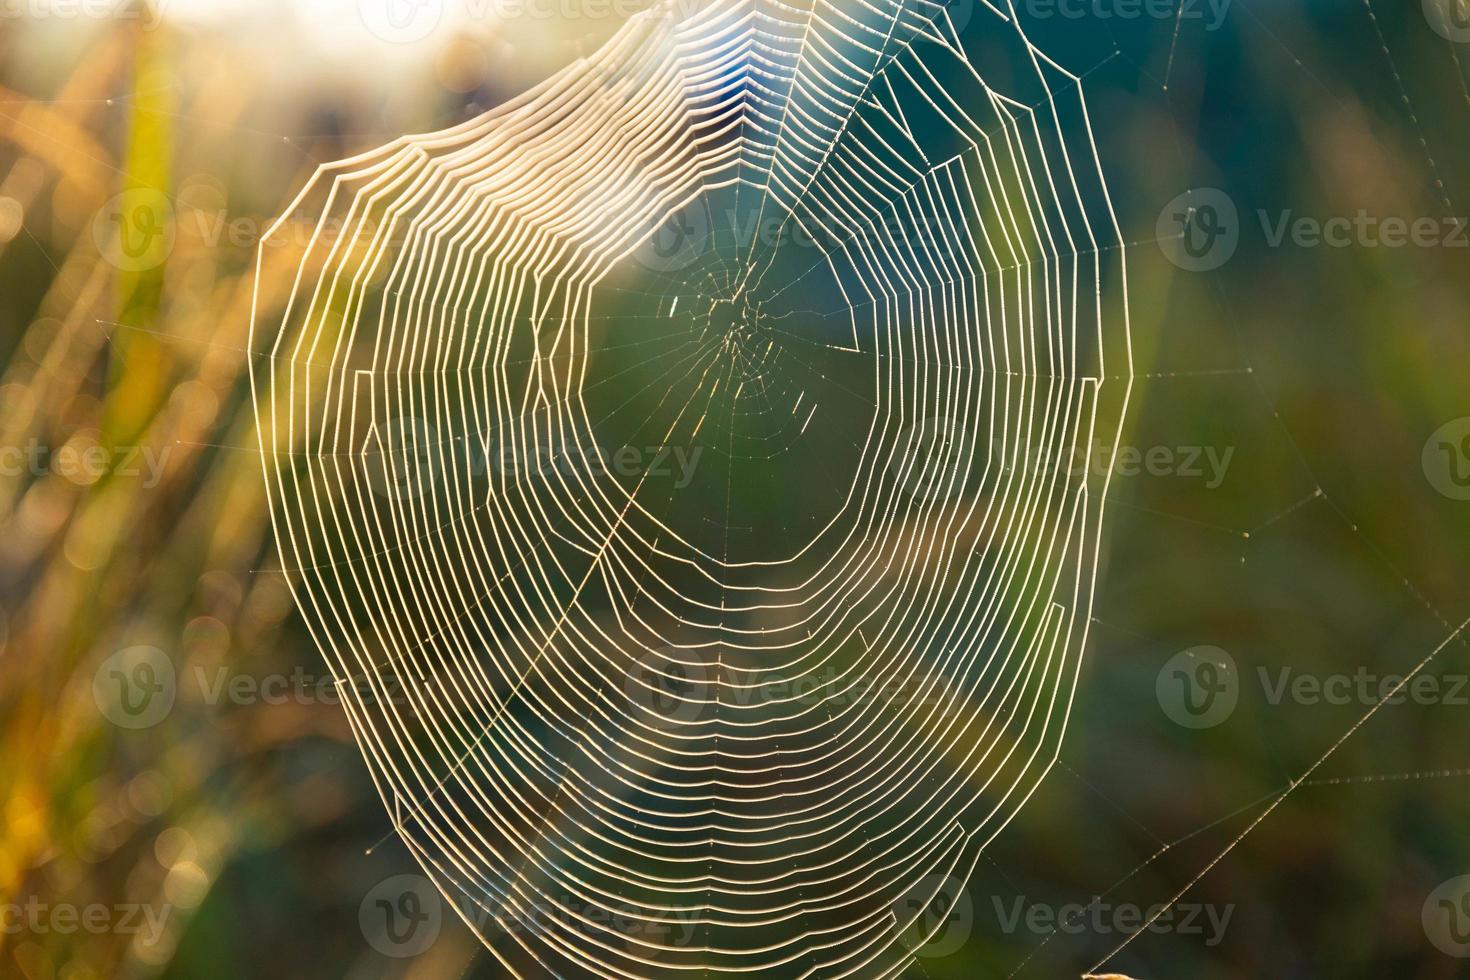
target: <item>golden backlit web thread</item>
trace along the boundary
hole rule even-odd
[[[304,617],[342,684],[347,714],[399,835],[507,969],[522,976],[897,976],[941,918],[926,914],[1024,803],[1057,756],[1089,623],[1104,482],[1077,461],[1095,441],[1115,441],[1131,374],[1121,243],[1078,80],[1029,43],[1012,9],[977,5],[964,24],[932,2],[720,2],[661,6],[631,20],[606,47],[483,117],[323,168],[284,219],[316,225],[284,317],[252,325],[252,382],[278,545]]]

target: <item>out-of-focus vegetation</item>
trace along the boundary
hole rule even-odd
[[[390,830],[278,567],[261,489],[245,361],[252,297],[269,317],[293,275],[294,249],[266,250],[256,277],[256,242],[317,165],[406,133],[450,125],[526,86],[613,31],[615,16],[452,18],[413,44],[375,39],[348,3],[126,5],[97,18],[40,1],[0,8],[0,477],[0,899],[12,904],[0,938],[0,975],[32,978],[495,975],[492,962],[456,922],[418,959],[388,959],[364,940],[358,905],[382,878],[413,869]],[[1235,2],[1217,30],[1191,18],[1037,18],[1037,41],[1087,78],[1094,124],[1130,251],[1137,385],[1126,445],[1231,455],[1218,480],[1162,466],[1116,475],[1097,620],[1061,766],[990,853],[970,891],[964,944],[920,961],[927,977],[1076,975],[1125,938],[1112,927],[1040,931],[1010,919],[1015,902],[1052,910],[1100,895],[1144,908],[1173,897],[1372,705],[1269,701],[1259,676],[1404,673],[1470,614],[1464,583],[1470,504],[1439,491],[1422,451],[1434,430],[1470,413],[1470,248],[1271,245],[1268,225],[1306,215],[1449,219],[1470,212],[1470,46],[1437,35],[1417,3]],[[1218,943],[1177,928],[1146,933],[1107,966],[1137,976],[1459,976],[1461,965],[1428,938],[1421,908],[1439,882],[1470,870],[1469,708],[1448,699],[1384,707],[1184,898],[1231,914]],[[1238,207],[1240,249],[1218,270],[1183,272],[1153,242],[1161,209],[1179,192],[1220,187]],[[1203,644],[1229,651],[1240,671],[1239,704],[1229,719],[1203,730],[1176,725],[1162,709],[1155,680],[1176,652]],[[1470,650],[1456,640],[1427,668],[1448,686],[1470,670]],[[117,680],[157,685],[171,671],[171,705],[128,703]],[[107,909],[94,928],[56,922],[61,907]]]
[[[331,678],[294,619],[290,595],[270,547],[244,355],[254,290],[267,312],[289,283],[291,247],[268,251],[255,278],[257,241],[318,164],[410,131],[440,127],[514,91],[575,52],[582,35],[531,25],[454,29],[409,51],[381,42],[343,9],[281,4],[223,10],[182,3],[158,11],[122,4],[95,18],[73,4],[6,6],[0,25],[0,427],[0,637],[0,890],[9,911],[0,940],[0,976],[52,977],[330,975],[377,969],[356,922],[361,896],[386,874],[408,869],[401,852],[363,856],[388,829],[332,696]],[[118,652],[141,647],[167,657],[173,704],[135,718],[106,711]],[[454,934],[413,969],[425,976],[458,971],[475,956],[467,934]],[[105,907],[94,928],[52,919],[59,907]]]

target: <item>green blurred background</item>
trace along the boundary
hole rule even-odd
[[[1128,937],[1127,913],[1176,898],[1196,915],[1141,934],[1098,970],[1136,977],[1452,977],[1470,974],[1452,928],[1470,864],[1470,645],[1462,637],[1470,512],[1470,257],[1460,216],[1470,214],[1470,38],[1458,0],[1237,0],[1225,4],[1034,0],[1018,12],[1039,46],[1081,74],[1128,251],[1137,385],[1112,486],[1095,618],[1062,763],[986,856],[939,941],[920,951],[914,976],[1079,976]],[[385,955],[359,920],[364,902],[384,880],[416,869],[395,840],[270,547],[244,359],[253,290],[268,312],[290,285],[290,248],[254,267],[257,241],[318,164],[471,117],[594,48],[636,3],[445,6],[423,37],[384,39],[356,0],[174,0],[161,5],[13,0],[0,4],[0,851],[0,977],[494,977],[494,961],[451,915],[419,956]],[[161,650],[178,678],[176,697],[159,718],[120,717],[99,694],[120,653]],[[120,242],[115,217],[141,194],[161,194],[163,220],[146,241]],[[1409,672],[1436,648],[1419,695],[1383,707],[1339,744],[1376,702],[1381,678]],[[1235,706],[1191,716],[1172,686],[1185,674],[1218,681]],[[1280,680],[1346,678],[1350,696],[1275,695]],[[1343,245],[1316,244],[1298,220],[1352,219]],[[1383,245],[1384,220],[1429,221],[1419,242]],[[1179,234],[1221,230],[1198,259],[1180,252]],[[97,911],[93,928],[56,918],[60,907]],[[1055,916],[1101,896],[1083,925]],[[1206,646],[1216,675],[1176,656]]]

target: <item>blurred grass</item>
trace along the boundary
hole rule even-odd
[[[311,958],[336,974],[364,956],[355,907],[377,874],[361,851],[386,830],[340,714],[331,704],[205,703],[213,670],[259,679],[305,669],[312,683],[326,672],[291,615],[291,598],[270,552],[244,358],[253,289],[267,311],[289,282],[289,248],[267,252],[258,284],[254,275],[256,240],[319,161],[342,153],[345,129],[375,130],[382,120],[316,99],[309,88],[255,103],[270,66],[226,31],[184,33],[132,24],[74,24],[58,39],[52,25],[5,22],[0,44],[27,57],[8,60],[0,119],[0,198],[20,214],[1,245],[0,442],[9,447],[42,447],[42,465],[0,477],[0,579],[3,583],[4,679],[0,687],[0,894],[15,902],[138,904],[167,912],[162,940],[122,930],[31,931],[0,937],[1,974],[32,977],[255,976]],[[157,726],[128,732],[109,723],[92,694],[97,665],[114,651],[141,644],[164,650],[178,675],[178,704]],[[160,199],[169,208],[167,261],[135,268],[108,238],[110,211],[124,217]],[[61,454],[95,447],[108,453],[108,466],[61,468]],[[471,956],[463,936],[440,950],[452,960]],[[35,71],[38,44],[52,49],[45,65],[72,72]],[[300,138],[250,128],[260,116]],[[426,117],[389,121],[392,130],[434,124]],[[308,923],[331,922],[336,935],[320,941]],[[261,945],[275,928],[297,934]],[[238,878],[221,898],[220,878]],[[390,133],[353,138],[369,145]]]

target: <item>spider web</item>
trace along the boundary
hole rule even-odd
[[[982,850],[1030,796],[1058,754],[1090,617],[1105,480],[1071,464],[1097,440],[1116,442],[1131,376],[1122,249],[1078,79],[1029,43],[1009,7],[976,6],[962,38],[951,10],[926,1],[667,4],[632,19],[604,48],[479,119],[322,168],[292,208],[317,223],[282,323],[252,325],[252,384],[278,545],[307,623],[335,671],[352,727],[398,833],[452,903],[512,973],[621,977],[898,975]]]

